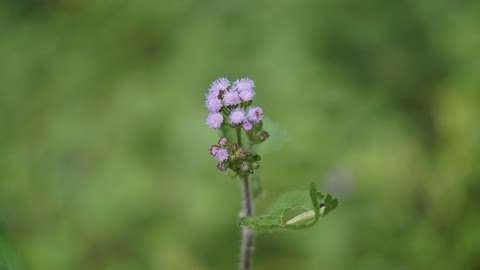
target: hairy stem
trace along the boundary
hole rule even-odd
[[[242,235],[240,260],[240,270],[252,270],[252,261],[254,245],[254,232],[246,227],[242,227]],[[243,208],[242,212],[244,216],[249,217],[253,216],[254,212],[254,206],[248,175],[241,178],[243,190]],[[241,131],[239,127],[236,130],[238,144],[242,147]]]
[[[242,146],[242,141],[241,130],[240,128],[236,128],[237,142],[240,147]]]

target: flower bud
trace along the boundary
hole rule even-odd
[[[254,170],[258,169],[260,166],[258,162],[254,162],[252,163],[251,164],[251,168]]]
[[[220,147],[217,146],[219,145],[212,145],[209,150],[209,154],[213,156],[215,156],[220,148]]]
[[[267,139],[269,138],[269,133],[263,130],[258,133],[256,135],[259,141],[259,142],[263,142]]]
[[[221,137],[218,142],[218,145],[223,146],[225,146],[228,142],[227,138],[225,137]]]
[[[247,155],[248,153],[242,148],[238,148],[234,153],[234,159],[244,159]]]
[[[226,169],[226,163],[224,162],[219,163],[217,164],[217,168],[221,171],[225,171]]]
[[[240,170],[243,172],[249,172],[251,169],[249,163],[244,161],[244,163],[243,161],[240,165]]]

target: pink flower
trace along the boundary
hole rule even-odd
[[[223,148],[219,148],[214,156],[219,162],[223,162],[229,159],[229,154],[227,150]]]
[[[209,149],[210,155],[215,156],[220,148],[221,147],[216,146],[218,145],[213,145],[212,147],[211,145],[210,151]]]
[[[253,124],[251,122],[247,121],[245,122],[244,122],[242,126],[243,126],[244,130],[249,131],[253,128]]]
[[[226,106],[236,105],[240,103],[241,101],[240,97],[238,93],[239,92],[233,91],[232,90],[224,93],[223,97],[223,101]]]
[[[212,113],[219,112],[223,106],[221,100],[217,98],[217,96],[212,94],[208,94],[206,99],[205,102],[206,107],[208,111]]]
[[[240,124],[244,122],[246,118],[245,113],[246,112],[242,109],[238,108],[234,110],[230,113],[229,120],[230,118],[230,123],[235,124]]]
[[[248,111],[247,116],[248,120],[254,123],[258,123],[261,121],[262,121],[264,114],[263,115],[263,110],[262,108],[257,106],[258,107],[251,107]]]
[[[254,86],[255,88],[253,80],[247,78],[242,78],[242,79],[235,81],[232,88],[238,92],[240,97],[243,101],[251,101],[255,95]]]
[[[207,118],[207,124],[213,129],[218,129],[220,128],[222,124],[224,119],[221,113],[210,113]]]
[[[209,90],[210,93],[213,93],[217,95],[222,91],[226,91],[230,85],[230,81],[226,78],[220,78],[212,82],[212,83]]]

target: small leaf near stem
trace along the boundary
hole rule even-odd
[[[264,215],[252,217],[245,217],[240,220],[240,225],[251,229],[258,232],[270,232],[291,229],[295,230],[308,228],[316,224],[320,219],[324,217],[338,206],[338,200],[329,194],[325,195],[317,191],[315,186],[312,182],[309,192],[305,191],[296,191],[287,193],[281,196],[272,207],[270,212]]]

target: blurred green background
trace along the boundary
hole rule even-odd
[[[309,0],[287,1],[213,1],[169,0],[163,1],[3,0],[0,7],[0,269],[54,270],[59,269],[237,269],[239,236],[236,224],[240,205],[239,184],[218,171],[206,151],[219,137],[205,125],[204,94],[211,81],[220,76],[250,76],[257,84],[257,100],[272,121],[273,136],[264,153],[261,173],[265,194],[256,203],[261,214],[281,192],[307,187],[310,180],[341,198],[340,207],[312,230],[258,236],[254,269],[480,269],[480,57],[480,1],[391,1],[381,0],[365,1]]]

